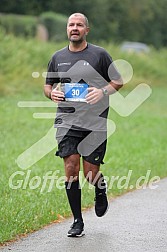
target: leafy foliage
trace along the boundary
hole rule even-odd
[[[151,44],[158,48],[162,46],[167,46],[167,35],[166,31],[167,21],[167,0],[161,0],[157,2],[157,0],[126,0],[122,1],[116,0],[91,0],[93,1],[85,0],[65,0],[62,2],[58,0],[52,0],[48,1],[42,0],[37,1],[33,0],[26,1],[22,0],[15,1],[11,0],[1,0],[1,12],[41,16],[40,15],[44,12],[51,12],[60,13],[67,16],[75,12],[82,12],[88,17],[92,31],[89,38],[96,41],[103,40],[118,42],[125,40],[145,42],[146,43]],[[58,25],[62,22],[58,23]]]
[[[39,18],[39,22],[44,25],[47,29],[49,34],[49,39],[52,40],[57,41],[61,41],[66,39],[66,29],[67,17],[65,15],[59,14],[52,12],[46,12],[42,14],[41,14]]]
[[[37,18],[32,16],[24,15],[19,15],[11,14],[5,15],[1,14],[0,17],[0,26],[2,26],[6,32],[7,33],[15,34],[17,36],[31,37],[35,36],[36,32],[37,24]]]

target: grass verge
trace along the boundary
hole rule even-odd
[[[64,174],[63,164],[62,160],[54,156],[56,147],[51,150],[47,155],[32,166],[25,170],[18,167],[16,160],[19,155],[45,135],[53,124],[53,119],[33,119],[33,112],[55,112],[55,108],[18,108],[17,103],[22,100],[33,101],[46,100],[42,93],[43,79],[32,79],[31,75],[32,71],[37,71],[41,72],[46,70],[47,62],[53,52],[63,46],[59,44],[55,49],[53,44],[41,44],[37,42],[18,39],[8,36],[1,43],[4,48],[0,53],[1,65],[0,79],[1,83],[0,87],[1,91],[0,106],[1,126],[0,130],[1,138],[0,195],[0,243],[13,239],[22,234],[26,234],[42,227],[63,217],[67,217],[71,214],[64,189],[64,183],[62,177]],[[110,117],[115,123],[117,127],[116,131],[108,140],[108,146],[104,164],[101,169],[109,179],[108,183],[109,187],[108,194],[111,196],[119,195],[136,187],[136,182],[141,176],[145,176],[149,170],[149,181],[153,176],[167,177],[167,170],[166,151],[167,153],[166,140],[167,136],[166,129],[167,114],[166,109],[167,105],[166,94],[164,67],[158,65],[160,58],[165,64],[166,50],[159,54],[153,51],[150,56],[143,55],[139,56],[129,55],[124,55],[117,51],[118,49],[108,45],[108,50],[117,54],[119,58],[125,58],[133,65],[136,73],[130,84],[129,88],[125,89],[123,93],[128,93],[133,87],[132,83],[139,84],[143,80],[151,86],[152,90],[152,94],[149,99],[142,104],[135,112],[128,117],[121,117],[111,109],[110,112]],[[87,184],[83,187],[82,202],[83,209],[93,205],[94,191]],[[55,171],[59,171],[52,186],[48,180],[44,188],[44,178],[49,171],[51,176]],[[128,186],[124,186],[126,180],[118,180],[123,176],[127,176],[130,170],[131,174]],[[15,189],[10,188],[12,182]],[[152,65],[149,60],[151,56]]]

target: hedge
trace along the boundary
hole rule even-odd
[[[66,38],[66,31],[67,17],[64,15],[52,12],[44,12],[46,13],[42,13],[39,17],[39,23],[43,24],[47,29],[48,31],[49,36],[49,40],[56,41],[64,41]]]
[[[16,36],[30,37],[34,37],[36,34],[38,20],[36,17],[32,16],[23,15],[7,14],[0,14],[0,26],[2,26],[7,34],[13,34]]]

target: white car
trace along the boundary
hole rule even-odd
[[[151,50],[150,49],[146,44],[139,42],[123,42],[121,46],[121,50],[124,51],[130,52],[141,53],[147,53]]]

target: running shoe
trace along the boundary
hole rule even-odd
[[[95,212],[98,217],[100,217],[104,216],[108,209],[108,203],[106,191],[107,187],[107,185],[104,179],[103,183],[105,183],[105,187],[104,189],[100,189],[97,187],[95,187]]]
[[[76,219],[70,228],[70,230],[68,232],[67,236],[70,237],[80,237],[84,235],[83,233],[84,229],[84,225],[83,221]]]

